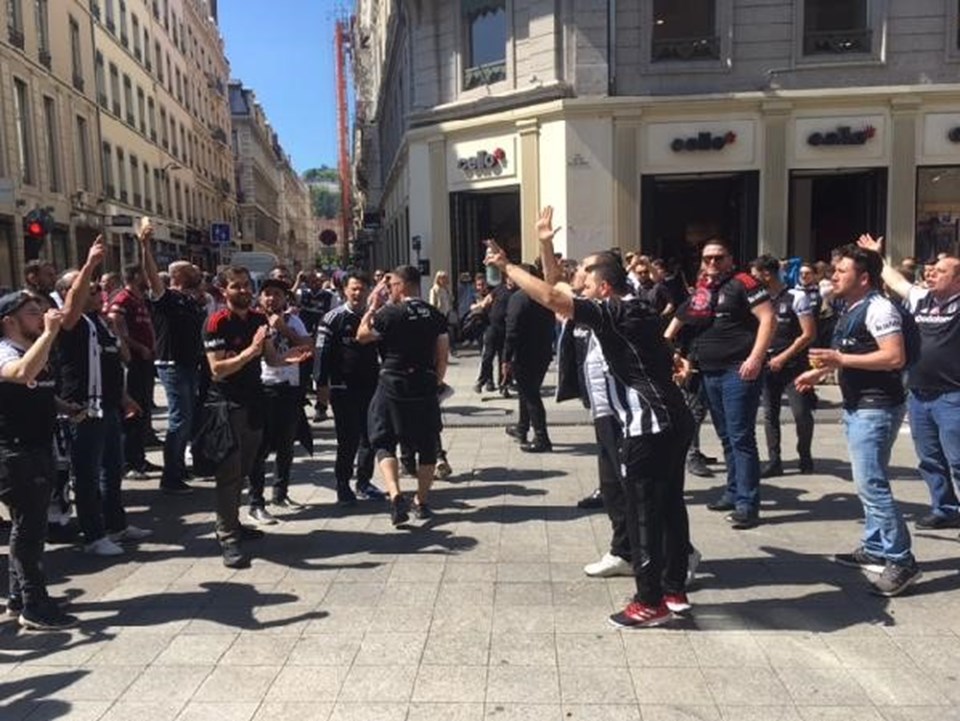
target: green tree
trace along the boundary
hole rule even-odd
[[[333,218],[337,217],[340,211],[340,193],[331,191],[327,188],[320,186],[310,186],[311,198],[314,216],[324,218]]]

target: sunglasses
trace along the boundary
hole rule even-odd
[[[729,256],[725,255],[706,255],[702,256],[702,261],[704,264],[719,263],[726,259]]]

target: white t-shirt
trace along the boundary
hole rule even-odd
[[[299,386],[300,372],[299,365],[270,366],[264,357],[261,361],[261,377],[264,385],[275,385],[285,383],[294,387]],[[303,323],[297,315],[288,313],[283,317],[290,330],[297,335],[306,336],[308,333]],[[294,346],[284,335],[271,331],[270,337],[278,353],[282,355]]]

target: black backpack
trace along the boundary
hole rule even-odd
[[[857,305],[853,310],[840,317],[836,324],[833,335],[832,347],[836,349],[849,348],[857,345],[858,339],[870,335],[866,329],[866,314],[870,302],[865,300]],[[901,370],[906,371],[919,360],[921,353],[921,338],[919,328],[913,315],[900,303],[892,303],[901,317],[901,330],[904,341],[906,362]]]

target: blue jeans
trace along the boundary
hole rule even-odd
[[[908,411],[914,445],[919,461],[919,470],[929,489],[933,514],[944,517],[953,517],[960,513],[958,498],[960,491],[960,391],[928,396],[920,392],[911,391],[908,395]]]
[[[763,375],[752,381],[746,381],[740,378],[738,369],[732,368],[724,371],[703,373],[703,383],[714,427],[722,445],[727,471],[727,486],[721,500],[734,503],[737,510],[754,516],[758,516],[760,500],[759,484],[760,478],[760,465],[756,437],[756,423],[763,382]]]
[[[158,366],[157,371],[167,399],[168,413],[168,428],[164,444],[164,466],[160,486],[177,485],[183,482],[186,474],[184,456],[187,444],[191,437],[193,421],[199,390],[199,370],[182,366]]]
[[[121,500],[121,485],[124,461],[123,456],[121,411],[117,409],[105,409],[103,418],[88,418],[72,427],[71,463],[74,475],[77,515],[86,543],[91,543],[101,538],[107,533],[119,532],[127,527],[126,515]]]
[[[862,546],[868,553],[898,564],[913,563],[910,534],[892,495],[888,474],[892,446],[895,441],[905,413],[904,405],[890,408],[876,408],[844,410],[843,421],[851,461],[854,484],[864,509],[865,521]]]

